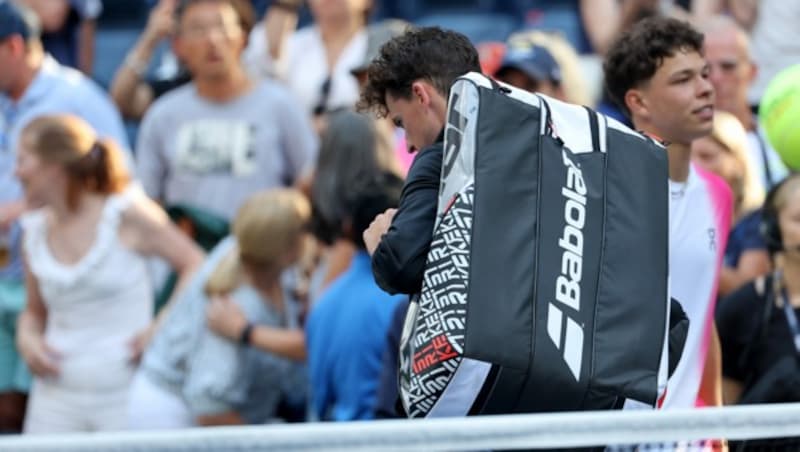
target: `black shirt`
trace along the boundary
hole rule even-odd
[[[415,294],[420,292],[427,255],[432,239],[433,229],[435,225],[443,155],[443,132],[434,144],[420,151],[411,166],[402,192],[397,211],[390,227],[372,256],[372,269],[377,284],[385,291],[391,294]]]
[[[767,323],[763,321],[768,296],[772,291],[772,275],[766,277],[763,293],[759,295],[754,282],[748,283],[732,294],[721,300],[716,312],[716,320],[722,352],[722,368],[724,376],[751,386],[750,378],[757,380],[768,372],[779,362],[787,357],[794,357],[797,353],[794,347],[792,335],[783,309],[775,305],[771,307]],[[800,309],[795,309],[795,313],[800,317]],[[762,335],[764,326],[767,331]]]

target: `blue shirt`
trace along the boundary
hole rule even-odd
[[[109,97],[98,85],[78,71],[61,65],[49,56],[44,60],[38,73],[21,98],[17,102],[0,92],[0,204],[18,200],[23,196],[21,187],[14,175],[16,153],[20,132],[32,120],[45,114],[70,113],[83,118],[103,137],[112,137],[124,149],[129,149],[127,137],[121,116]],[[0,280],[20,280],[22,272],[19,250],[18,229],[14,228],[12,239],[12,261],[7,267],[0,269]]]
[[[742,254],[747,251],[752,250],[767,250],[767,245],[760,231],[760,227],[762,220],[762,210],[758,209],[750,213],[744,217],[731,229],[726,247],[724,260],[726,266],[733,268],[737,268]]]
[[[359,251],[354,257],[349,269],[328,287],[313,308],[307,321],[306,330],[309,372],[313,412],[319,419],[342,421],[374,418],[377,388],[381,371],[382,357],[387,344],[387,333],[394,312],[404,296],[392,296],[382,291],[376,284],[372,275],[370,257],[365,251]]]

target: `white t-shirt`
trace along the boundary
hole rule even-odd
[[[733,203],[730,190],[722,179],[691,164],[688,182],[680,184],[670,181],[670,286],[671,296],[680,302],[690,321],[688,336],[681,358],[674,373],[668,382],[666,395],[661,406],[665,409],[692,408],[696,405],[712,331],[720,268],[730,227]]]
[[[328,110],[343,107],[353,107],[358,100],[359,90],[357,81],[350,71],[364,62],[367,50],[367,33],[365,29],[355,35],[341,53],[332,74],[329,73],[326,51],[318,27],[311,26],[300,29],[290,36],[283,51],[283,55],[279,61],[273,61],[269,55],[263,21],[252,30],[247,48],[243,56],[243,61],[250,74],[266,77],[275,77],[284,80],[303,108],[310,114],[321,101],[323,84],[330,74],[331,80],[326,106]]]
[[[700,386],[711,336],[719,275],[731,221],[733,202],[730,190],[722,179],[691,164],[688,180],[684,183],[669,182],[670,195],[669,216],[669,255],[670,295],[680,303],[690,321],[688,334],[681,358],[672,376],[668,381],[666,392],[658,402],[662,409],[692,408],[697,406]],[[625,404],[625,409],[648,409],[647,405],[629,400]]]

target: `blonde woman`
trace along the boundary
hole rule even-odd
[[[769,256],[759,232],[761,217],[760,207],[764,198],[764,191],[760,184],[755,167],[746,148],[748,142],[745,129],[736,117],[727,112],[715,111],[712,134],[696,140],[692,144],[692,159],[699,165],[723,178],[730,187],[734,196],[734,211],[733,220],[734,226],[731,231],[726,249],[725,264],[721,273],[719,288],[720,296],[725,296],[743,284],[769,271],[771,267]]]
[[[300,258],[305,228],[310,216],[310,205],[303,195],[294,190],[281,189],[254,194],[244,203],[234,220],[232,234],[217,246],[180,296],[146,352],[134,381],[128,413],[128,424],[130,429],[158,429],[183,428],[198,425],[252,424],[267,422],[275,418],[278,404],[284,396],[301,397],[304,387],[303,370],[298,363],[277,354],[267,353],[250,347],[254,326],[268,326],[286,338],[287,354],[302,360],[305,345],[299,323],[298,304],[292,295],[293,273],[288,270]],[[205,309],[212,301],[221,299],[236,304],[249,322],[235,343],[211,332],[206,326]]]
[[[25,433],[47,433],[123,429],[125,424],[125,410],[136,357],[135,339],[152,324],[153,292],[149,282],[145,257],[154,255],[165,259],[179,272],[179,285],[202,261],[202,252],[172,224],[160,207],[130,186],[121,151],[113,142],[98,137],[86,122],[74,116],[62,115],[36,118],[22,130],[18,152],[16,174],[24,189],[27,206],[37,209],[23,216],[27,301],[18,323],[17,340],[19,350],[35,376],[30,395],[24,429]]]

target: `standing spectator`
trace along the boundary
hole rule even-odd
[[[146,268],[145,256],[158,256],[168,261],[180,273],[182,283],[202,259],[202,253],[170,222],[161,209],[138,191],[130,188],[122,153],[112,140],[98,138],[87,123],[72,115],[38,117],[22,130],[16,174],[24,187],[27,205],[38,208],[24,216],[27,303],[19,319],[17,337],[20,351],[35,375],[25,423],[25,432],[32,433],[113,430],[124,428],[127,399],[137,353],[134,345],[137,334],[150,328],[153,309],[153,294]]]
[[[0,233],[10,236],[10,261],[0,265],[0,317],[4,318],[0,326],[0,356],[4,365],[0,367],[0,414],[5,413],[12,418],[8,422],[20,426],[25,401],[21,394],[27,392],[29,378],[18,357],[14,343],[16,318],[23,306],[25,298],[20,253],[20,230],[15,221],[25,208],[20,185],[13,174],[14,164],[20,131],[34,118],[50,113],[72,113],[86,120],[101,136],[112,138],[127,148],[127,139],[121,118],[103,91],[95,84],[77,71],[62,66],[51,57],[45,55],[40,36],[39,19],[29,8],[7,1],[0,1],[0,98],[0,193]]]
[[[102,0],[21,0],[37,13],[42,23],[42,41],[46,51],[60,63],[64,65],[76,68],[88,75],[92,74],[94,59],[94,45],[96,26],[96,21],[102,11]]]
[[[192,76],[192,82],[172,91],[155,102],[143,120],[137,145],[137,169],[143,185],[149,195],[166,205],[183,204],[204,210],[228,220],[232,218],[245,198],[261,189],[293,185],[304,171],[309,170],[317,151],[316,139],[308,118],[286,90],[274,82],[266,80],[255,81],[248,76],[240,60],[246,41],[246,34],[234,0],[183,0],[175,11],[178,19],[174,46],[177,56],[184,62]]]
[[[666,141],[669,166],[670,213],[669,217],[670,243],[669,264],[671,296],[680,302],[690,321],[688,336],[680,361],[668,383],[662,407],[668,409],[693,407],[698,404],[719,405],[721,401],[719,347],[713,317],[720,267],[730,226],[732,202],[730,190],[720,178],[691,164],[691,142],[710,133],[713,126],[714,91],[709,78],[709,68],[702,54],[703,36],[686,23],[673,19],[656,17],[641,21],[624,33],[608,52],[604,65],[607,88],[614,101],[630,116],[636,128]]]
[[[279,72],[299,101],[305,111],[316,116],[341,107],[353,108],[358,100],[359,92],[357,81],[350,71],[362,62],[367,51],[367,39],[366,24],[372,8],[372,0],[348,0],[344,1],[310,0],[309,5],[315,24],[298,31],[288,39],[286,51]]]
[[[182,63],[177,61],[173,53],[166,53],[161,64],[155,74],[149,74],[148,70],[153,55],[158,45],[164,40],[175,37],[175,11],[180,0],[159,0],[151,11],[145,29],[115,74],[110,87],[111,96],[126,118],[137,120],[141,119],[153,101],[167,92],[191,81],[191,77]],[[298,13],[296,9],[279,2],[273,2],[266,14],[264,21],[268,26],[268,30],[253,28],[255,17],[253,10],[247,0],[238,0],[231,3],[240,15],[243,32],[250,32],[247,49],[242,57],[248,73],[256,79],[268,76],[274,77],[273,61],[278,55],[278,47],[273,49],[272,42],[280,45],[296,26]],[[270,55],[252,57],[252,48],[263,48],[265,38],[269,44]],[[165,64],[166,61],[175,64]]]
[[[128,412],[129,427],[133,429],[157,429],[184,428],[198,425],[259,424],[275,420],[277,406],[285,395],[297,397],[305,381],[300,366],[289,359],[303,360],[304,356],[304,341],[299,325],[299,305],[292,295],[292,267],[300,256],[305,227],[310,215],[310,206],[303,195],[294,190],[280,189],[257,193],[249,197],[236,215],[232,234],[215,247],[205,264],[192,278],[143,357],[142,364],[134,380]],[[217,335],[206,327],[205,311],[209,303],[237,306],[243,312],[244,324],[233,341]],[[255,330],[268,329],[291,342],[287,350],[274,352],[259,351]]]
[[[721,16],[715,16],[704,22],[705,46],[705,55],[711,69],[710,77],[715,89],[715,108],[734,114],[747,131],[747,148],[759,176],[758,180],[763,190],[767,190],[786,176],[789,172],[778,155],[768,143],[764,132],[759,125],[758,120],[751,110],[748,101],[748,93],[758,73],[758,69],[750,54],[749,36],[732,19]]]

